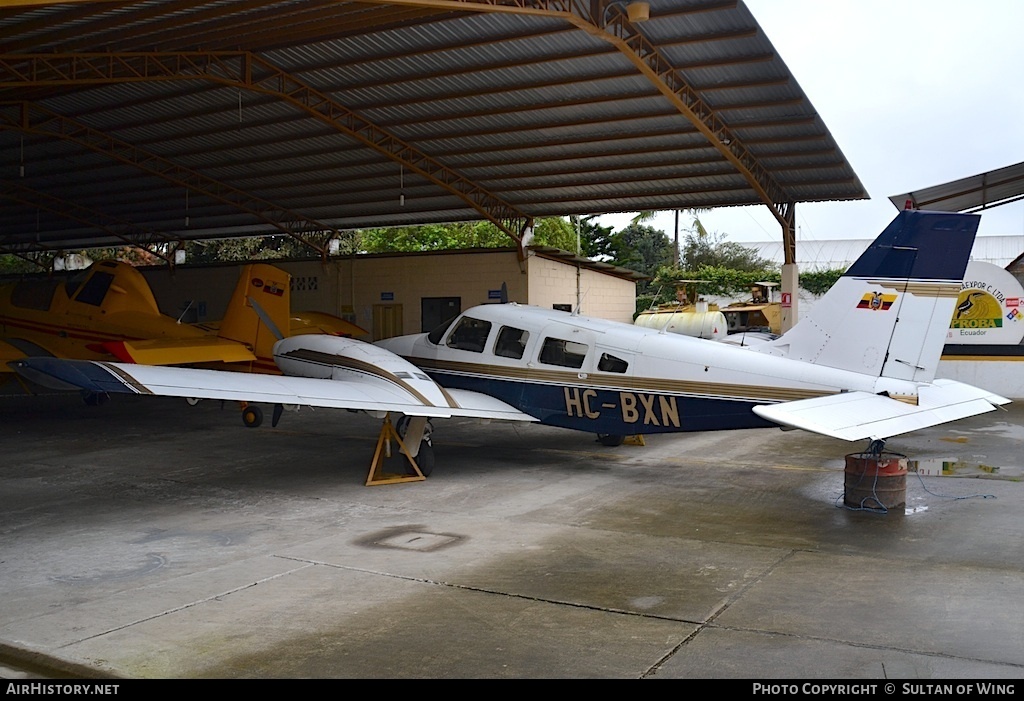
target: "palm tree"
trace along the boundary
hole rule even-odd
[[[682,211],[689,212],[693,217],[692,227],[696,230],[698,236],[702,238],[708,235],[699,219],[699,214],[710,210],[707,208],[688,208],[683,210],[677,209],[673,210],[675,215],[675,230],[674,234],[675,258],[673,264],[678,267],[680,259],[679,218]],[[636,216],[631,220],[631,224],[640,224],[654,218],[658,212],[653,210],[639,211]]]

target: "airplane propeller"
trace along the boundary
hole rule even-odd
[[[275,337],[279,341],[284,339],[284,335],[276,325],[266,311],[256,300],[251,297],[246,297],[259,318]],[[276,428],[283,413],[284,408],[281,403],[274,404],[272,416],[272,427]]]
[[[246,298],[259,318],[268,328],[278,341],[283,340],[285,337],[282,332],[278,328],[269,315],[257,301],[251,297]]]

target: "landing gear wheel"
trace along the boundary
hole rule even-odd
[[[424,477],[429,477],[433,470],[435,462],[435,456],[433,447],[428,441],[424,440],[421,443],[417,457],[415,459],[420,471]]]
[[[258,406],[248,406],[242,410],[242,420],[244,425],[249,428],[255,428],[260,426],[263,420],[263,412]]]
[[[624,435],[606,434],[598,434],[597,439],[603,446],[613,447],[621,445],[624,441]]]
[[[435,454],[432,445],[431,435],[433,430],[432,423],[428,420],[425,426],[417,455],[414,459],[423,477],[430,477],[435,464]],[[404,441],[411,420],[409,416],[403,414],[396,423],[395,428],[400,438]],[[407,474],[415,474],[412,465],[407,465]]]
[[[410,420],[409,416],[403,414],[398,420],[395,424],[395,429],[399,436],[404,439],[407,431]]]

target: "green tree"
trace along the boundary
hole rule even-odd
[[[763,281],[780,282],[780,276],[776,265],[770,260],[759,256],[755,249],[726,240],[726,234],[709,233],[696,217],[684,240],[681,267],[662,267],[655,275],[649,298],[638,300],[638,308],[643,309],[655,304],[674,301],[676,282],[680,280],[700,280],[705,281],[697,286],[697,293],[702,294],[728,296],[746,293],[753,283]]]
[[[366,229],[356,232],[357,249],[368,253],[391,252],[408,252],[459,249],[508,247],[513,245],[512,239],[491,222],[480,221],[387,228]],[[533,244],[551,246],[566,250],[575,251],[575,233],[569,221],[559,217],[549,217],[535,220]]]
[[[47,269],[49,265],[44,265],[42,258],[38,264],[26,258],[10,254],[2,254],[0,257],[0,274],[38,273]]]
[[[573,215],[568,218],[574,230],[574,234],[578,232],[580,245],[578,253],[589,258],[599,258],[610,261],[615,255],[614,245],[612,239],[614,232],[612,226],[603,226],[598,223],[598,215]],[[575,245],[567,250],[575,252],[577,247]]]
[[[684,269],[693,271],[705,266],[745,271],[769,270],[775,267],[773,262],[758,255],[755,249],[725,240],[727,235],[716,233],[712,234],[705,231],[702,226],[697,226],[688,233],[684,240],[681,265]]]
[[[612,236],[614,255],[612,260],[614,264],[634,270],[648,276],[653,277],[659,268],[671,265],[674,259],[673,243],[664,232],[649,226],[632,223]],[[645,292],[649,282],[643,280],[638,286],[638,291]]]
[[[825,270],[800,272],[799,277],[799,286],[811,293],[817,296],[822,295],[830,289],[846,271],[843,267]]]
[[[576,252],[576,231],[571,221],[563,217],[547,217],[536,220],[535,225],[535,231],[534,244],[554,247],[565,251]]]

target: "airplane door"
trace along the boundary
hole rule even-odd
[[[405,334],[404,333],[402,305],[398,304],[389,305],[376,303],[373,307],[373,340],[375,341]]]

